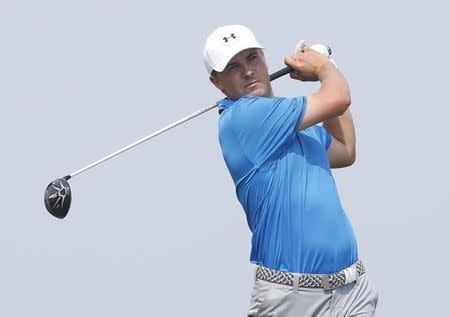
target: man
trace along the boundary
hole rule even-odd
[[[238,25],[230,25],[217,28],[207,39],[204,51],[204,61],[212,83],[227,96],[219,102],[219,139],[224,159],[235,184],[237,196],[246,214],[248,224],[252,234],[251,262],[257,264],[255,281],[248,316],[373,316],[377,302],[377,294],[370,284],[362,262],[358,260],[357,244],[351,225],[342,208],[330,168],[350,166],[355,160],[355,136],[352,118],[348,109],[351,101],[348,84],[342,75],[328,58],[307,47],[298,54],[286,57],[285,63],[293,69],[289,77],[302,81],[320,81],[321,85],[319,91],[307,97],[283,98],[274,96],[262,47],[248,28]],[[323,127],[317,124],[323,122]]]

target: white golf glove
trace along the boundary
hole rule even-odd
[[[334,60],[330,58],[330,57],[332,53],[331,49],[327,46],[320,44],[315,44],[309,47],[325,56],[329,57],[330,61],[337,67],[337,66]],[[306,46],[306,42],[305,40],[301,40],[297,45],[295,51],[296,54],[300,52],[303,52],[304,47]]]

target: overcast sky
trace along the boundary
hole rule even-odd
[[[217,142],[217,113],[213,111],[69,180],[74,195],[70,212],[63,221],[48,215],[43,203],[43,193],[49,181],[70,173],[182,117],[223,98],[210,83],[202,60],[203,43],[210,32],[222,24],[243,24],[251,28],[265,49],[271,73],[284,66],[283,57],[292,53],[298,40],[331,45],[336,62],[350,83],[357,136],[357,162],[351,167],[334,172],[342,202],[358,237],[360,255],[380,293],[378,316],[442,316],[447,309],[450,257],[448,253],[450,202],[447,139],[449,75],[448,9],[443,1],[429,1],[413,4],[409,1],[311,1],[266,2],[256,1],[120,1],[20,1],[0,0],[0,135],[1,141],[0,260],[0,316],[243,316],[247,313],[253,279],[253,266],[249,264],[250,234]],[[276,96],[308,95],[318,88],[317,84],[303,84],[285,77],[273,83]]]

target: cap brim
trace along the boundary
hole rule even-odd
[[[252,48],[259,48],[263,49],[264,48],[260,45],[254,45],[250,46],[246,46],[238,47],[232,52],[225,56],[220,62],[215,65],[212,69],[213,70],[217,72],[222,72],[226,67],[230,60],[236,55],[244,50]]]

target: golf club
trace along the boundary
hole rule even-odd
[[[49,213],[56,217],[61,219],[65,217],[69,210],[72,198],[71,189],[68,182],[69,179],[75,176],[128,150],[177,126],[217,107],[217,103],[206,107],[183,118],[153,133],[138,140],[133,143],[118,150],[103,158],[84,167],[79,170],[72,173],[61,178],[56,179],[49,184],[45,190],[44,199],[45,206]],[[311,46],[311,48],[326,56],[330,57],[332,53],[331,47],[319,44]],[[291,67],[287,66],[277,71],[270,75],[270,82],[293,71]],[[297,44],[296,53],[303,52],[303,48],[306,46],[306,42],[303,40]],[[331,61],[335,64],[333,60]]]
[[[122,148],[109,155],[102,158],[70,174],[52,181],[47,187],[45,191],[44,198],[45,207],[50,214],[60,219],[64,218],[67,214],[71,205],[72,195],[68,180],[75,176],[84,172],[91,168],[112,158],[136,146],[161,134],[212,109],[217,108],[217,103],[206,107],[179,120],[155,132],[138,140],[133,143]],[[293,69],[289,67],[286,67],[270,75],[270,81],[274,80],[291,72]]]

